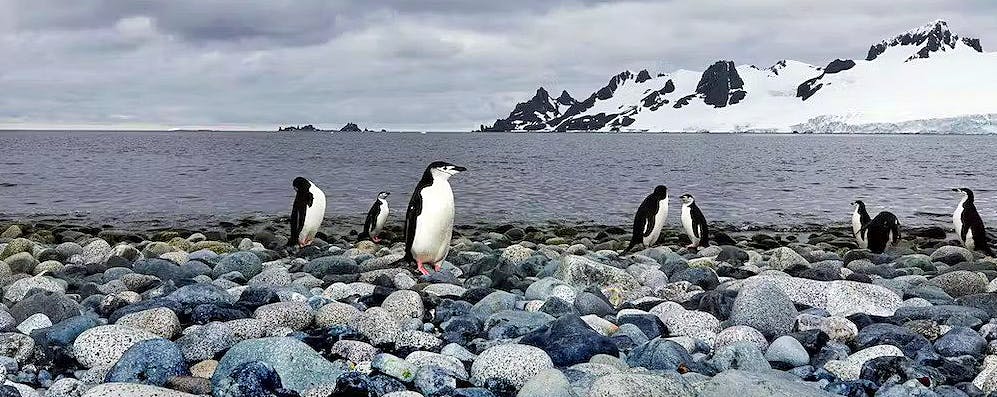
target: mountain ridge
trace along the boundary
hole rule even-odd
[[[834,59],[822,67],[784,58],[766,69],[750,65],[736,65],[733,60],[718,60],[701,71],[680,70],[669,73],[652,73],[645,69],[635,73],[628,70],[612,76],[606,84],[581,101],[575,100],[569,105],[538,106],[552,103],[544,88],[546,99],[536,97],[517,105],[514,111],[490,126],[482,125],[481,131],[527,131],[550,132],[583,131],[643,132],[647,131],[694,132],[861,132],[863,124],[878,132],[890,130],[886,125],[895,124],[897,132],[908,132],[910,126],[931,126],[930,120],[938,120],[936,128],[955,125],[968,126],[970,133],[997,133],[997,123],[990,123],[997,111],[997,79],[986,79],[997,67],[997,53],[984,52],[980,40],[955,34],[942,19],[898,34],[871,45],[865,59]],[[968,122],[956,122],[958,117],[967,117]],[[532,110],[527,116],[518,110]]]

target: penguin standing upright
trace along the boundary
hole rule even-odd
[[[886,211],[882,211],[864,226],[860,231],[865,237],[867,247],[872,253],[881,254],[891,245],[895,246],[900,239],[899,220],[893,213]]]
[[[706,219],[701,211],[695,203],[695,198],[691,195],[685,194],[680,197],[683,204],[682,209],[681,218],[683,226],[692,243],[686,248],[707,247],[709,244],[709,231]]]
[[[378,235],[385,225],[389,212],[387,198],[391,192],[381,191],[378,195],[369,211],[365,220],[363,232],[359,236],[359,240],[370,239],[374,242],[382,241]]]
[[[668,195],[666,186],[658,185],[651,194],[646,197],[638,208],[634,218],[632,237],[628,247],[620,255],[624,255],[629,252],[639,244],[643,243],[646,248],[650,248],[658,239],[668,212]]]
[[[860,249],[867,249],[869,244],[865,227],[871,220],[864,202],[860,200],[857,200],[852,203],[855,208],[852,217],[852,226],[853,234]]]
[[[440,160],[430,164],[425,170],[412,195],[406,213],[405,232],[406,246],[402,262],[416,262],[418,270],[423,274],[429,274],[423,265],[432,264],[439,271],[439,264],[447,255],[452,237],[454,214],[454,199],[452,190],[448,180],[452,176],[467,169]]]
[[[956,208],[953,214],[953,220],[955,231],[961,242],[970,250],[978,250],[989,256],[994,256],[994,253],[989,244],[988,237],[982,219],[977,210],[974,201],[975,197],[973,191],[967,188],[959,188],[952,191],[961,191],[964,196]]]
[[[325,212],[326,200],[324,192],[308,180],[302,177],[296,177],[292,183],[296,193],[292,206],[290,218],[291,235],[287,243],[289,247],[297,244],[300,248],[311,244],[323,220]]]

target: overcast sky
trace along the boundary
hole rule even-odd
[[[665,72],[680,68],[700,70],[717,59],[767,66],[786,58],[822,65],[835,58],[863,58],[872,43],[936,19],[945,19],[956,34],[980,38],[987,52],[997,40],[997,0],[826,1],[792,0],[705,1],[411,0],[0,0],[0,128],[118,127],[125,128],[219,127],[272,129],[281,124],[311,123],[330,128],[352,121],[369,128],[468,130],[503,116],[542,85],[556,95],[562,88],[581,99],[605,84],[609,77],[625,69]]]

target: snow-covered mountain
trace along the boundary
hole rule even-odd
[[[607,84],[584,100],[578,102],[565,91],[555,100],[541,87],[530,101],[518,104],[510,115],[482,129],[486,131],[590,131],[779,132],[997,133],[997,52],[984,52],[978,39],[961,37],[951,32],[945,21],[936,21],[872,45],[864,60],[836,59],[822,67],[791,60],[782,60],[767,69],[720,60],[701,71],[681,70],[653,75],[646,70],[635,73],[625,71],[611,78]]]

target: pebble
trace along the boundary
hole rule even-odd
[[[517,389],[521,388],[527,380],[535,376],[545,369],[553,368],[553,364],[549,356],[541,349],[531,346],[516,344],[507,344],[492,347],[482,352],[473,362],[470,373],[472,383],[478,386],[484,386],[487,382],[494,381],[504,382]]]

